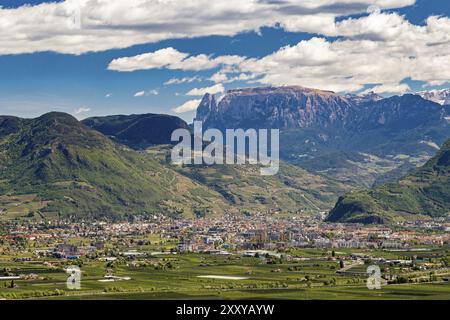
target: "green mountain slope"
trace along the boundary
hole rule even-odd
[[[334,222],[387,223],[409,218],[426,216],[431,217],[439,217],[448,215],[450,212],[450,139],[443,146],[436,156],[429,160],[425,165],[396,183],[392,183],[381,186],[368,191],[357,192],[348,194],[340,198],[335,206],[331,211],[327,219]]]
[[[178,117],[166,115],[154,114],[143,114],[139,115],[116,115],[110,116],[89,118],[82,121],[82,123],[89,127],[98,131],[116,141],[136,149],[141,149],[152,145],[167,144],[171,143],[170,139],[173,131],[179,128],[189,129],[187,123]]]
[[[335,203],[337,195],[353,189],[341,183],[307,171],[281,161],[279,172],[272,176],[261,176],[259,166],[246,165],[178,166],[174,169],[179,173],[195,181],[220,194],[229,205],[229,212],[256,212],[273,213],[278,212],[295,214],[300,213],[316,213],[320,211],[327,211]],[[154,148],[148,152],[162,152],[161,148]],[[167,153],[163,158],[168,159]]]
[[[260,177],[259,168],[248,166],[180,167],[171,164],[169,158],[170,146],[160,146],[139,152],[114,142],[99,132],[87,127],[68,114],[50,113],[35,119],[26,119],[0,117],[2,131],[0,137],[0,221],[6,219],[46,219],[62,217],[85,218],[115,218],[134,215],[160,213],[172,216],[187,216],[218,215],[230,213],[257,212],[269,212],[290,213],[303,212],[314,213],[320,210],[328,210],[333,204],[338,195],[349,190],[341,184],[292,166],[282,164],[280,174],[270,177]]]
[[[50,113],[33,120],[24,122],[17,131],[5,136],[0,140],[0,151],[3,169],[0,175],[0,195],[35,194],[38,201],[47,204],[38,212],[43,215],[47,213],[81,217],[115,217],[119,215],[159,212],[167,207],[166,202],[173,201],[180,205],[186,204],[190,209],[198,205],[198,200],[189,197],[189,192],[181,194],[172,187],[177,181],[177,174],[165,168],[158,162],[145,155],[115,144],[97,131],[91,130],[69,115],[60,113]],[[203,187],[189,181],[183,181],[187,188],[194,189]],[[211,193],[205,190],[206,194]]]

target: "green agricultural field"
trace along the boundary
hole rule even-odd
[[[243,257],[238,254],[226,257],[201,254],[150,254],[153,250],[170,248],[171,244],[153,236],[154,245],[139,246],[139,251],[148,255],[133,258],[119,257],[113,262],[102,261],[98,258],[93,257],[70,261],[48,257],[40,259],[30,252],[17,253],[4,251],[0,256],[0,269],[6,274],[22,275],[22,280],[0,280],[0,297],[6,299],[353,299],[450,299],[450,284],[443,282],[446,271],[434,272],[439,276],[431,282],[420,282],[384,285],[380,290],[369,290],[366,286],[365,265],[358,265],[341,274],[335,273],[339,268],[339,260],[330,258],[331,251],[323,249],[312,249],[294,250],[290,252],[292,260],[280,259],[269,260],[264,257]],[[68,264],[80,264],[82,273],[80,290],[68,290],[66,284],[67,274],[64,269]],[[398,267],[391,267],[391,273],[426,278],[430,272],[418,271],[414,273]],[[403,258],[408,252],[397,253],[366,250],[374,257]],[[347,250],[338,250],[333,254],[340,259],[349,259],[351,252]],[[104,277],[107,272],[117,277],[128,277],[131,279],[106,282]],[[441,249],[441,255],[446,255],[447,251]]]

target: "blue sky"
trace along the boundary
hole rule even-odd
[[[340,3],[333,0],[335,7],[324,6],[308,12],[308,16],[303,18],[305,8],[299,8],[300,17],[290,14],[289,20],[284,20],[283,12],[278,13],[281,24],[270,25],[265,19],[250,22],[259,29],[249,32],[245,26],[223,31],[232,21],[227,21],[227,12],[214,12],[224,25],[214,25],[214,21],[202,21],[204,16],[198,17],[198,24],[211,23],[211,35],[204,26],[191,25],[192,33],[179,34],[172,40],[170,32],[184,33],[175,25],[158,24],[158,32],[165,27],[169,29],[161,31],[161,42],[150,37],[147,43],[140,29],[157,27],[142,23],[130,25],[130,21],[119,22],[115,28],[133,33],[137,40],[126,45],[127,37],[110,35],[112,43],[103,43],[99,28],[92,28],[88,34],[94,38],[91,44],[76,37],[78,32],[85,32],[75,28],[59,39],[59,33],[53,34],[60,16],[48,20],[49,31],[37,31],[42,22],[33,20],[33,10],[39,10],[36,5],[45,1],[20,1],[2,0],[3,15],[0,9],[0,19],[11,19],[14,23],[9,31],[16,35],[25,35],[25,40],[17,38],[3,40],[0,33],[0,51],[0,114],[34,117],[53,110],[72,113],[80,118],[97,115],[143,113],[162,113],[175,114],[190,122],[195,112],[191,107],[185,112],[175,112],[176,108],[189,101],[197,101],[201,96],[186,95],[190,90],[218,86],[228,89],[247,86],[296,84],[344,92],[362,92],[373,88],[386,95],[449,87],[447,73],[429,61],[449,62],[450,55],[446,31],[450,30],[446,19],[437,20],[432,24],[426,20],[431,16],[450,17],[450,4],[445,0],[418,0],[413,4],[397,5],[398,0],[392,1],[394,8],[381,10],[371,14],[360,9],[333,17],[336,22],[352,20],[347,28],[344,24],[337,32],[320,23],[315,30],[311,23],[298,23],[296,19],[314,19],[314,15],[328,21],[330,11],[338,12]],[[373,40],[380,48],[398,46],[403,48],[380,53],[380,59],[386,59],[386,69],[398,64],[393,57],[405,64],[399,64],[400,76],[397,80],[381,66],[369,72],[374,51],[355,52],[355,45],[371,44]],[[183,60],[166,62],[166,48],[172,48],[171,52],[188,57],[206,56],[207,62],[189,68]],[[420,50],[411,49],[403,38],[415,38],[414,34],[429,23],[429,29],[416,39],[418,49],[429,37],[431,41]],[[354,60],[366,65],[363,72],[348,61],[334,62],[337,58],[342,59],[341,53],[346,51]],[[377,29],[378,20],[385,24],[382,19],[388,19],[392,32],[384,34]],[[239,63],[213,63],[216,57],[239,57]],[[123,71],[140,59],[132,57],[150,53],[133,71]],[[21,29],[23,17],[19,11],[24,3],[29,5],[25,14],[31,17]],[[415,55],[419,66],[430,63],[423,71],[407,61],[409,55]],[[196,78],[191,83],[165,84],[172,78],[180,79]],[[428,49],[431,42],[442,52],[438,57]],[[223,81],[209,79],[218,73],[228,75]],[[77,49],[71,52],[71,36],[77,42]],[[239,81],[230,79],[240,75],[250,76]],[[121,58],[112,69],[108,70],[109,63]],[[96,15],[102,19],[108,20],[109,16]],[[362,30],[359,34],[352,29]],[[33,29],[33,22],[39,27]],[[210,62],[213,67],[205,67]],[[150,22],[154,17],[148,16]],[[324,70],[328,65],[330,71]],[[448,68],[448,64],[440,67]]]

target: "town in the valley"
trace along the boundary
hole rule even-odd
[[[419,293],[432,298],[444,298],[450,296],[450,220],[442,219],[399,223],[393,226],[325,223],[322,215],[279,217],[256,213],[243,215],[229,215],[214,218],[174,219],[159,214],[120,222],[60,221],[42,221],[31,223],[10,222],[2,227],[0,238],[0,298],[93,298],[98,297],[109,298],[129,296],[135,298],[287,298],[300,299],[320,298],[335,299],[338,291],[350,298],[411,298]],[[371,265],[380,269],[379,288],[370,288],[368,282],[372,276],[368,269]],[[78,268],[78,286],[69,286],[72,276],[68,270],[74,266]]]

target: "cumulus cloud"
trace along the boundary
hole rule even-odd
[[[196,110],[199,105],[201,101],[201,99],[197,99],[193,100],[190,100],[175,108],[172,110],[176,113],[183,113]]]
[[[433,86],[448,83],[450,76],[450,18],[431,15],[422,25],[413,25],[402,15],[381,10],[388,8],[398,8],[414,4],[415,0],[293,0],[276,1],[208,0],[185,1],[173,0],[156,1],[148,0],[68,0],[63,2],[24,6],[13,9],[0,8],[0,54],[28,53],[47,50],[75,54],[126,47],[137,44],[176,38],[187,38],[210,35],[234,35],[240,32],[258,29],[263,26],[279,26],[287,31],[316,33],[315,37],[282,48],[264,57],[250,58],[233,55],[214,56],[205,54],[192,55],[170,47],[130,57],[120,57],[111,61],[107,69],[116,71],[127,72],[165,68],[170,70],[199,71],[212,70],[209,80],[216,82],[216,88],[223,84],[238,81],[275,85],[294,84],[338,91],[358,91],[370,86],[369,91],[401,93],[411,90],[404,80],[409,78]],[[192,77],[170,79],[165,84],[189,83],[203,79]],[[81,13],[78,25],[69,23],[77,12]],[[192,89],[191,95],[200,94],[204,88]],[[351,18],[341,18],[352,14],[370,12]],[[144,91],[143,95],[152,94]]]
[[[138,91],[140,92],[136,92],[134,95],[134,97],[141,97],[145,96],[146,92],[145,94],[145,91]]]
[[[369,85],[371,91],[382,93],[404,93],[411,89],[403,81],[409,78],[432,86],[446,84],[450,78],[450,68],[444,67],[450,64],[450,19],[446,17],[430,16],[423,25],[414,25],[400,14],[371,9],[369,14],[355,18],[347,18],[333,24],[331,28],[321,30],[326,34],[336,37],[333,41],[319,35],[296,44],[283,47],[273,53],[261,58],[250,58],[235,56],[225,56],[213,57],[202,54],[193,56],[168,48],[137,56],[117,59],[111,62],[110,69],[125,71],[154,68],[161,68],[185,70],[204,70],[217,69],[209,79],[217,84],[239,81],[276,85],[294,84],[343,92],[352,92],[361,90]],[[309,8],[317,8],[306,0],[303,5]],[[387,1],[379,1],[378,5],[387,6]],[[197,89],[190,94],[195,95],[201,91]],[[390,5],[401,5],[398,1]],[[152,58],[143,60],[142,56]]]
[[[213,94],[219,93],[223,93],[225,90],[224,86],[221,84],[217,84],[209,87],[199,88],[195,88],[189,91],[186,95],[191,96],[202,96],[206,94],[206,93]]]
[[[198,76],[194,76],[192,77],[174,78],[172,78],[165,82],[164,85],[171,85],[187,83],[198,82],[203,81],[203,78]]]
[[[233,65],[241,62],[246,58],[238,56],[221,56],[213,58],[208,55],[202,54],[194,56],[189,56],[189,54],[180,52],[172,47],[169,47],[152,52],[129,57],[123,57],[112,60],[108,66],[108,70],[124,72],[130,72],[140,70],[145,70],[165,68],[175,70],[191,70],[196,71],[212,69],[222,65]]]
[[[412,89],[408,85],[403,83],[401,84],[392,84],[386,83],[388,84],[376,85],[376,86],[365,91],[362,93],[367,93],[372,92],[380,94],[383,93],[398,93],[402,94]]]
[[[171,47],[154,51],[156,52],[146,53],[130,57],[124,57],[116,59],[110,62],[108,66],[108,70],[111,70],[125,72],[129,72],[139,70],[157,69],[165,67],[170,68],[171,65],[179,63],[185,59],[189,55],[185,53],[182,53]]]
[[[294,84],[338,91],[357,91],[372,83],[372,91],[380,92],[403,93],[410,89],[403,81],[409,78],[432,85],[442,85],[450,80],[450,68],[444,67],[450,64],[450,19],[446,17],[429,17],[424,25],[413,25],[398,13],[382,13],[374,10],[370,15],[358,18],[344,20],[336,25],[335,34],[341,37],[334,41],[319,37],[302,41],[297,44],[281,48],[272,54],[258,59],[247,59],[238,65],[230,72],[225,69],[218,72],[211,78],[223,81],[237,76],[255,78],[254,82],[276,85]]]
[[[255,80],[258,76],[257,74],[252,74],[240,73],[238,69],[222,69],[214,74],[208,79],[216,83],[229,83],[237,81],[251,81]],[[229,76],[229,74],[236,74],[234,73],[238,73],[240,74],[238,74],[234,76]]]
[[[158,95],[159,93],[159,91],[155,89],[153,89],[151,90],[146,91],[142,90],[144,91],[139,91],[134,94],[134,97],[140,97],[152,95]]]
[[[79,108],[75,110],[74,110],[73,114],[76,116],[78,116],[84,113],[90,112],[92,110],[88,107],[81,107]]]
[[[48,2],[35,5],[28,5],[17,8],[0,8],[0,54],[13,54],[49,51],[72,54],[100,51],[177,38],[188,38],[213,35],[222,35],[231,36],[244,31],[257,31],[264,26],[280,26],[289,31],[308,32],[327,35],[335,32],[335,17],[366,12],[368,5],[375,5],[383,9],[403,7],[414,4],[416,0],[286,0],[282,1],[202,0],[189,1],[171,0],[158,1],[150,0],[67,0],[59,2]],[[198,56],[190,61],[195,65],[209,59]]]

